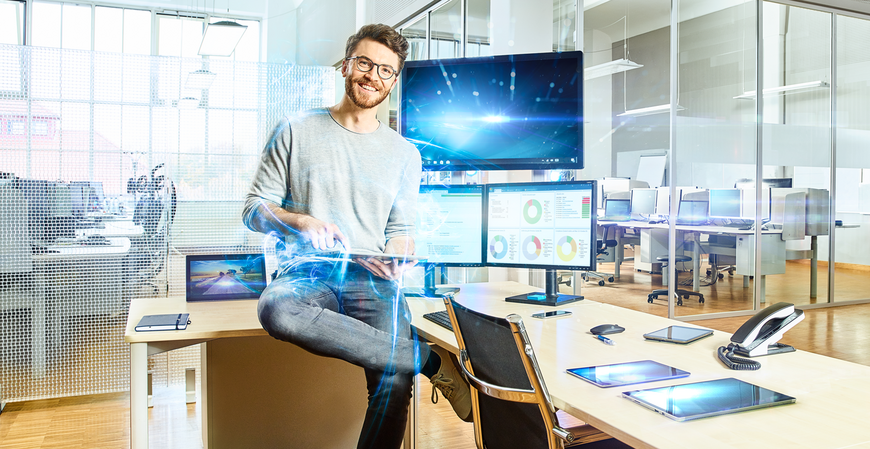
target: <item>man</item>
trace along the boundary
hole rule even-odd
[[[462,420],[472,419],[469,387],[445,350],[418,343],[411,329],[409,309],[395,281],[414,264],[403,259],[357,258],[354,263],[330,263],[308,257],[320,251],[342,247],[392,254],[414,255],[415,209],[421,171],[421,158],[415,147],[376,119],[376,108],[392,92],[407,54],[408,42],[387,25],[366,25],[348,39],[341,72],[345,79],[345,93],[340,102],[332,107],[311,111],[298,118],[282,120],[263,153],[245,204],[244,221],[251,230],[282,235],[286,248],[281,275],[262,293],[258,308],[261,325],[275,338],[294,343],[312,353],[341,359],[365,368],[369,401],[358,447],[399,448],[404,433],[414,373],[423,373],[450,402]]]

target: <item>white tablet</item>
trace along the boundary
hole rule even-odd
[[[568,373],[604,388],[680,378],[690,376],[689,372],[672,367],[650,360],[633,362],[568,369]]]

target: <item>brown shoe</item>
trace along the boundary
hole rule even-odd
[[[450,403],[455,412],[459,418],[466,422],[472,422],[472,408],[469,385],[463,376],[460,369],[456,366],[454,360],[449,352],[442,348],[434,345],[429,348],[438,354],[441,359],[441,366],[438,372],[429,379],[433,386],[431,401],[436,404],[438,399],[436,391],[440,390],[442,394]]]

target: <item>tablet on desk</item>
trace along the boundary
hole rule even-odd
[[[425,258],[414,255],[394,254],[363,250],[353,249],[350,251],[339,250],[329,251],[325,251],[317,254],[317,256],[339,259],[347,259],[351,260],[357,258],[377,258],[384,262],[388,262],[393,260],[404,261],[402,260],[422,262],[426,260]]]
[[[680,378],[690,376],[689,372],[672,367],[650,360],[624,363],[568,369],[568,373],[603,388],[635,384]]]
[[[700,339],[712,335],[714,331],[707,329],[696,328],[681,326],[669,326],[669,327],[649,333],[643,335],[645,339],[651,340],[668,342],[682,344],[687,344]]]
[[[790,396],[732,378],[728,378],[652,389],[622,392],[623,397],[677,421],[683,421],[793,403],[797,400]]]

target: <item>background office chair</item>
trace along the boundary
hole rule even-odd
[[[586,271],[581,274],[582,279],[587,282],[594,282],[589,279],[598,279],[598,286],[605,286],[605,279],[609,282],[613,283],[615,279],[613,274],[596,271]],[[603,240],[599,239],[597,242],[596,255],[610,255],[607,251],[610,248],[614,248],[617,244],[617,240]]]
[[[129,298],[140,296],[144,286],[153,297],[159,295],[160,289],[154,280],[165,268],[169,250],[168,241],[177,208],[177,195],[174,183],[163,176],[155,173],[164,166],[160,164],[151,171],[150,176],[141,176],[137,182],[128,182],[128,186],[139,196],[134,211],[133,222],[143,227],[143,235],[131,239],[131,250],[127,258],[127,263]]]
[[[683,306],[683,298],[687,299],[691,296],[699,296],[699,303],[704,303],[705,301],[703,294],[696,292],[679,288],[679,270],[675,270],[675,279],[673,281],[676,287],[674,291],[678,306]],[[656,257],[656,260],[662,263],[662,270],[663,274],[667,272],[666,268],[669,263],[687,262],[692,261],[691,257],[683,255],[675,255],[673,259],[666,255]],[[654,289],[648,296],[648,303],[653,303],[653,300],[658,298],[659,295],[668,295],[668,289]]]
[[[450,294],[444,298],[460,351],[460,366],[471,384],[472,401],[476,443],[478,448],[545,448],[552,449],[585,444],[584,448],[629,448],[624,444],[589,425],[566,429],[560,426],[521,318],[513,313],[507,319],[491,317],[468,309],[456,303]]]

